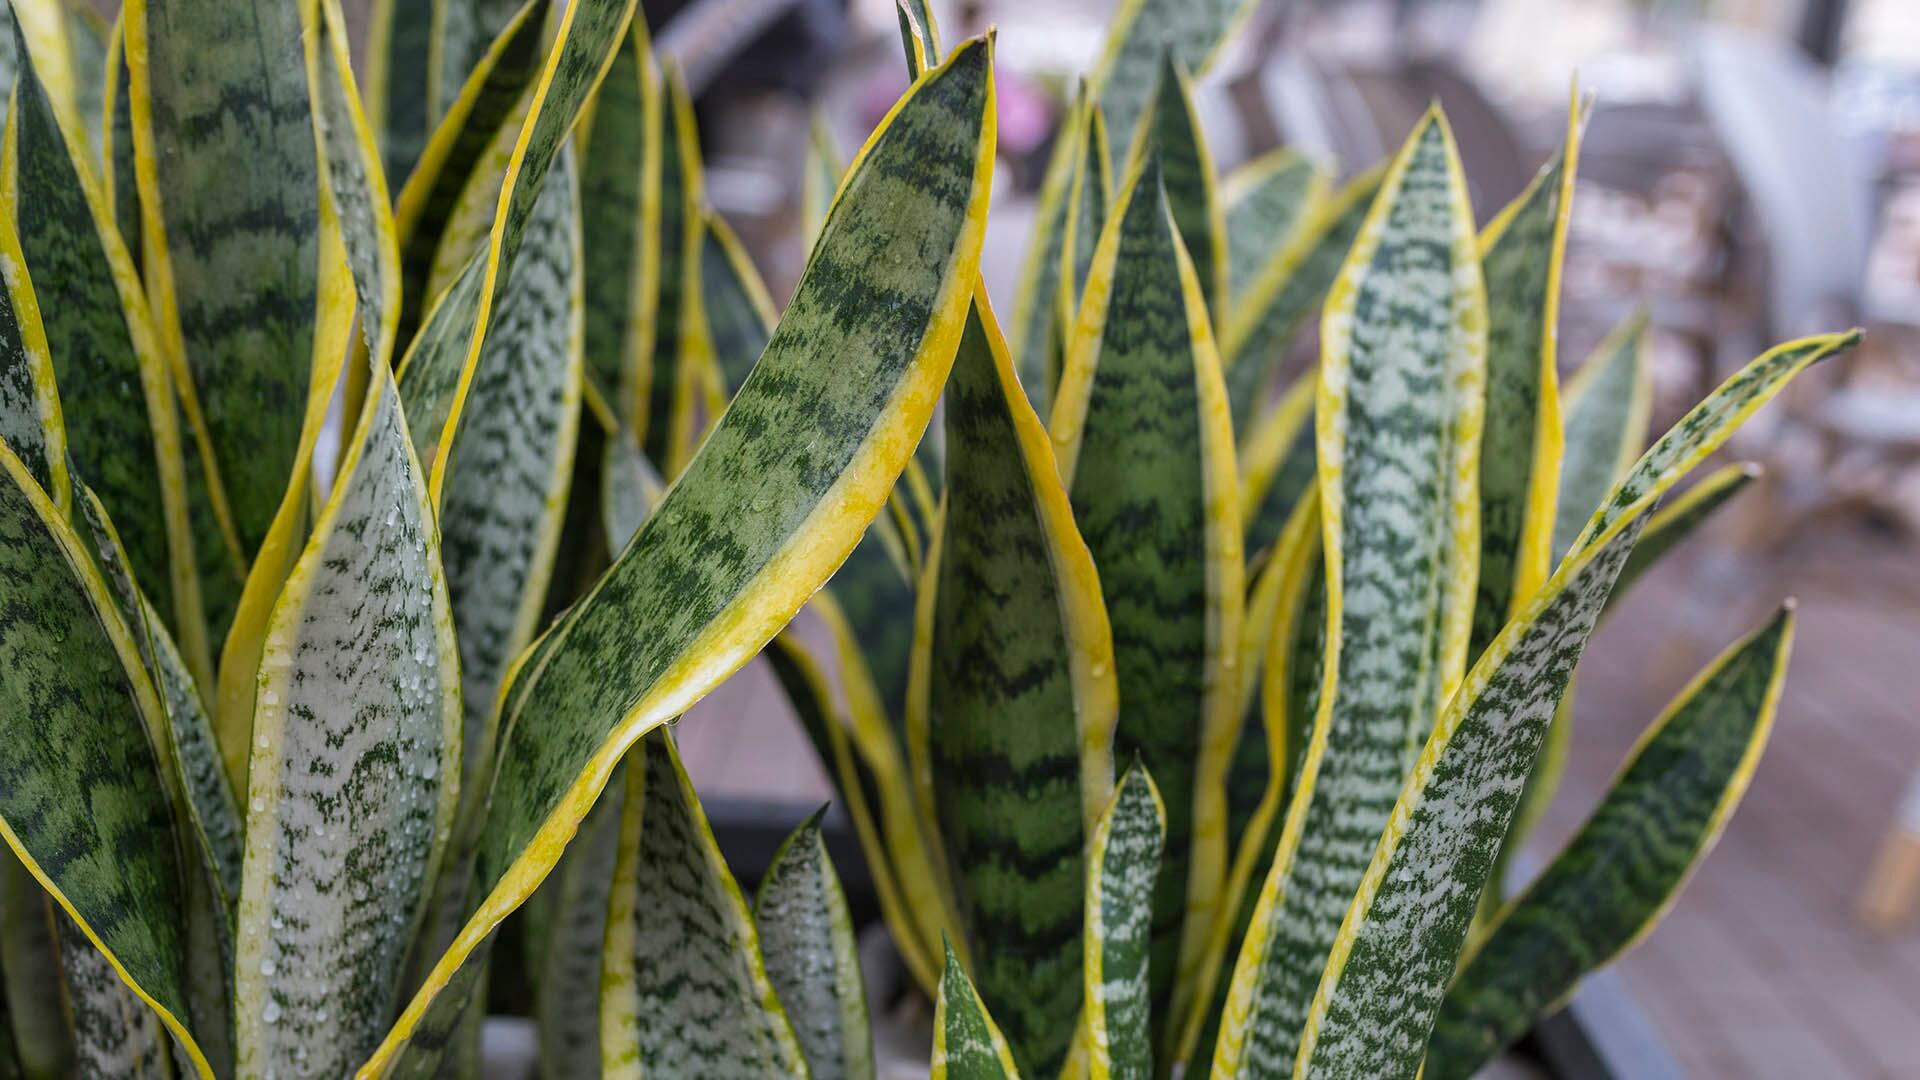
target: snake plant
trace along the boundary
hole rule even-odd
[[[530,1005],[544,1076],[876,1076],[875,1044],[847,901],[815,814],[783,843],[750,902],[723,858],[667,725],[756,656],[775,672],[835,784],[902,965],[932,1000],[934,1075],[1161,1075],[1466,1076],[1651,926],[1738,802],[1771,723],[1792,632],[1787,610],[1716,660],[1650,727],[1612,790],[1562,854],[1509,900],[1506,861],[1554,790],[1578,656],[1612,595],[1752,478],[1736,464],[1679,493],[1676,485],[1800,370],[1851,345],[1852,334],[1793,341],[1754,361],[1648,448],[1645,325],[1625,325],[1559,394],[1554,328],[1581,119],[1529,189],[1477,232],[1445,117],[1429,113],[1395,158],[1336,189],[1324,165],[1282,152],[1218,178],[1190,90],[1249,4],[1128,0],[1057,141],[1009,335],[978,275],[995,146],[991,35],[944,52],[924,3],[898,10],[912,84],[846,167],[816,129],[805,184],[811,257],[781,311],[705,193],[693,108],[629,0],[375,0],[362,80],[336,0],[129,0],[112,26],[54,0],[10,0],[0,54],[8,96],[0,194],[0,1076],[475,1076],[490,995]],[[1273,385],[1295,330],[1320,310],[1320,362],[1289,391]]]

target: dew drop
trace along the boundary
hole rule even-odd
[[[267,977],[272,977],[277,971],[277,967],[272,959],[263,959],[260,965],[260,975]]]
[[[263,1018],[266,1023],[271,1024],[277,1023],[281,1016],[281,1010],[277,1002],[269,1001],[263,1012]]]
[[[250,801],[250,809],[255,812],[260,812],[264,811],[264,800],[260,798],[255,798]]]

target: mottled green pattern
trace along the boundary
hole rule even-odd
[[[703,253],[700,263],[703,311],[723,383],[722,392],[729,398],[740,389],[772,334],[771,312],[765,309],[765,287],[735,240],[732,246],[721,239],[725,223],[710,212],[703,227]]]
[[[639,449],[630,432],[624,429],[606,439],[602,470],[601,511],[608,549],[616,553],[623,550],[655,508],[666,486],[652,464]]]
[[[533,1005],[539,1041],[540,1075],[546,1080],[590,1080],[600,1075],[600,1045],[598,1015],[604,934],[618,844],[624,783],[617,781],[608,787],[584,821],[579,834],[529,907],[528,956],[537,960]],[[533,918],[540,912],[537,932]]]
[[[1474,450],[1484,354],[1484,317],[1472,231],[1451,140],[1436,114],[1414,131],[1347,266],[1324,323],[1318,425],[1321,495],[1327,539],[1328,595],[1342,600],[1330,632],[1337,657],[1315,722],[1325,750],[1300,783],[1310,784],[1298,846],[1276,861],[1264,889],[1277,895],[1254,932],[1266,945],[1262,953],[1241,957],[1234,999],[1247,1001],[1246,1016],[1229,1015],[1221,1051],[1246,1054],[1244,1066],[1258,1076],[1285,1069],[1328,950],[1415,755],[1463,666],[1464,634],[1476,555],[1469,543],[1476,503],[1459,461]]]
[[[1017,1080],[1018,1076],[1006,1051],[1004,1042],[949,943],[946,948],[944,969],[940,981],[934,1023],[934,1038],[931,1067],[931,1080]]]
[[[1316,162],[1288,149],[1274,150],[1230,173],[1225,179],[1223,197],[1228,249],[1228,300],[1238,300],[1272,258],[1278,255],[1291,234],[1303,222],[1325,180],[1325,173]]]
[[[1258,503],[1246,517],[1244,547],[1250,559],[1271,548],[1300,499],[1313,489],[1317,472],[1317,451],[1314,425],[1310,414],[1286,447]],[[1318,378],[1311,371],[1301,377],[1311,379]]]
[[[324,173],[354,285],[361,335],[374,364],[389,364],[394,342],[388,338],[400,313],[395,308],[398,272],[388,200],[389,193],[370,150],[363,117],[355,116],[352,76],[346,63],[347,45],[336,4],[328,0],[316,30],[321,37],[316,49],[319,90],[313,115],[322,153]]]
[[[703,811],[681,765],[668,730],[651,733],[629,761],[629,781],[619,841],[619,860],[608,918],[608,948],[624,943],[632,952],[612,960],[602,980],[602,1071],[629,1071],[635,1063],[650,1080],[728,1076],[805,1075],[796,1038],[761,961],[759,943],[748,907],[719,853]]]
[[[929,367],[941,371],[950,360],[917,355],[931,324],[962,297],[953,278],[972,266],[980,232],[968,217],[985,195],[974,183],[987,95],[987,48],[977,41],[908,99],[866,155],[827,224],[804,277],[762,360],[697,456],[593,593],[579,606],[538,671],[523,668],[516,707],[504,717],[510,741],[489,819],[481,879],[489,886],[523,850],[589,760],[699,633],[725,614],[778,551],[806,527],[807,518],[867,441],[896,387]],[[540,725],[516,726],[520,715],[541,717]]]
[[[1097,109],[1088,104],[1082,106],[1081,130],[1077,132],[1082,143],[1071,188],[1070,219],[1067,224],[1071,246],[1062,256],[1072,260],[1061,265],[1061,308],[1057,314],[1062,339],[1069,331],[1092,264],[1099,239],[1105,228],[1109,205],[1113,197],[1110,152],[1107,142],[1104,119]],[[1058,368],[1049,368],[1044,396],[1034,399],[1036,409],[1044,411],[1059,376]]]
[[[1734,646],[1677,699],[1642,739],[1615,783],[1567,847],[1492,926],[1448,990],[1427,1049],[1425,1076],[1437,1080],[1466,1080],[1488,1059],[1570,996],[1581,979],[1631,946],[1651,927],[1707,852],[1743,792],[1771,725],[1776,692],[1791,644],[1791,615],[1784,610],[1758,632]]]
[[[692,106],[685,87],[677,75],[670,75],[665,82],[663,134],[660,143],[659,216],[655,235],[659,250],[654,287],[656,294],[652,340],[646,361],[645,400],[627,398],[641,389],[635,386],[622,395],[637,410],[630,420],[641,433],[642,445],[650,459],[666,468],[680,451],[673,443],[682,419],[678,406],[692,399],[683,393],[682,381],[698,377],[688,366],[687,335],[695,331],[687,324],[689,292],[700,287],[699,187],[701,166],[697,153],[697,136],[692,129]]]
[[[1074,585],[1057,579],[1051,549],[1056,542],[1077,543],[1078,537],[1050,538],[1036,487],[1059,484],[1052,456],[1032,457],[1023,447],[1012,413],[1031,406],[1007,397],[997,371],[998,328],[986,325],[975,299],[946,388],[945,424],[950,471],[932,642],[929,734],[936,809],[982,991],[993,1003],[1021,1070],[1040,1077],[1056,1074],[1068,1050],[1082,993],[1080,925],[1085,885],[1080,732],[1071,653],[1061,594]]]
[[[1193,264],[1209,311],[1217,321],[1225,303],[1227,239],[1215,190],[1214,167],[1192,102],[1192,88],[1184,67],[1170,53],[1159,67],[1157,86],[1141,133],[1146,152],[1157,154],[1163,188],[1173,217]]]
[[[1165,1010],[1177,967],[1192,853],[1196,773],[1208,705],[1213,608],[1208,561],[1209,533],[1220,525],[1208,519],[1207,418],[1199,382],[1201,365],[1213,361],[1190,330],[1205,314],[1190,310],[1183,288],[1180,243],[1154,157],[1149,157],[1119,214],[1116,256],[1070,488],[1075,518],[1093,556],[1111,623],[1121,707],[1115,741],[1115,754],[1151,762],[1167,809],[1168,839],[1155,896],[1153,974],[1155,1013]]]
[[[68,1012],[75,1045],[74,1076],[92,1080],[171,1080],[170,1042],[159,1017],[124,984],[106,959],[63,911],[55,916],[61,962],[61,985],[37,988],[40,993],[62,995]]]
[[[141,264],[140,242],[142,217],[135,171],[135,155],[129,99],[130,73],[125,62],[123,38],[116,36],[111,54],[114,82],[109,102],[110,114],[105,125],[106,151],[103,155],[103,177],[114,221],[136,268]]]
[[[1584,363],[1577,380],[1570,386],[1565,408],[1564,446],[1552,552],[1555,561],[1567,554],[1608,491],[1646,441],[1649,350],[1645,315],[1635,315],[1616,329]]]
[[[1479,467],[1481,547],[1476,606],[1468,657],[1478,657],[1508,620],[1528,573],[1537,555],[1525,550],[1527,519],[1534,488],[1543,481],[1535,475],[1538,434],[1554,421],[1543,410],[1558,405],[1542,399],[1553,373],[1558,274],[1556,240],[1563,209],[1563,171],[1568,167],[1564,148],[1554,156],[1513,204],[1502,212],[1497,232],[1482,236],[1481,264],[1488,298],[1486,401]]]
[[[152,116],[134,116],[135,125],[150,124],[158,189],[141,193],[145,213],[157,216],[166,238],[164,257],[170,266],[175,311],[156,311],[157,320],[175,319],[241,544],[251,554],[267,531],[291,475],[305,406],[314,336],[318,269],[318,175],[299,18],[295,4],[274,0],[148,0],[144,20],[129,20],[129,34],[144,24],[145,71]]]
[[[414,0],[422,6],[434,8],[437,37],[432,43],[428,61],[432,66],[429,85],[434,91],[430,96],[430,107],[436,121],[443,115],[452,95],[461,88],[480,62],[492,41],[505,29],[522,5],[521,0]]]
[[[794,1032],[812,1080],[873,1080],[876,1074],[870,1025],[854,930],[841,887],[819,827],[824,807],[791,834],[776,853],[757,890],[753,911],[768,978],[792,1021]]]
[[[273,614],[262,656],[255,716],[235,976],[237,1056],[241,1073],[346,1075],[368,1056],[384,1032],[398,993],[406,950],[425,910],[452,818],[461,755],[455,644],[422,470],[414,458],[391,379],[377,374],[345,469]]]
[[[92,204],[44,87],[24,64],[13,119],[17,141],[18,197],[15,209],[22,249],[33,276],[66,425],[69,451],[76,472],[89,480],[114,518],[142,524],[128,539],[128,556],[136,578],[162,612],[175,612],[163,502],[163,472],[152,433],[145,382],[162,380],[160,356],[139,354],[128,320],[135,318],[115,278],[107,245],[119,243]]]
[[[465,719],[462,776],[476,779],[462,801],[470,805],[485,792],[480,783],[492,745],[499,687],[508,666],[534,637],[554,564],[581,416],[581,321],[583,313],[580,223],[572,152],[563,150],[549,176],[481,348],[470,393],[448,461],[439,518],[441,550],[458,638]]]
[[[1127,146],[1149,105],[1154,86],[1151,74],[1168,55],[1195,75],[1205,74],[1229,31],[1253,5],[1251,0],[1139,0],[1123,5],[1111,24],[1104,54],[1090,81],[1116,142]]]
[[[381,29],[370,35],[371,43],[384,44],[384,49],[369,57],[370,83],[377,84],[378,113],[371,118],[377,132],[378,150],[389,185],[396,187],[410,174],[431,132],[428,104],[433,5],[415,0],[374,0],[372,20]],[[373,85],[368,86],[370,97],[375,96]]]
[[[658,196],[659,95],[651,64],[643,18],[637,13],[598,91],[580,165],[586,299],[585,350],[587,370],[603,397],[612,402],[625,374],[647,351],[649,343],[638,336],[647,329],[635,315],[635,288],[653,286],[641,276],[651,270],[644,265],[640,244],[656,242],[642,237],[644,199]]]
[[[0,588],[8,597],[0,615],[0,665],[9,675],[0,682],[0,820],[137,985],[178,1019],[185,1021],[183,871],[176,853],[166,782],[146,731],[159,704],[133,656],[109,635],[110,601],[103,588],[82,578],[77,560],[86,558],[77,538],[51,518],[52,509],[11,454],[0,450]]]
[[[18,256],[19,244],[9,212],[0,212],[0,440],[15,451],[36,481],[58,505],[67,501],[65,466],[65,428],[61,418],[52,362],[27,266]]]
[[[1084,946],[1089,977],[1098,963],[1099,981],[1088,978],[1085,993],[1089,1011],[1089,1046],[1093,1075],[1126,1080],[1150,1080],[1153,1074],[1149,979],[1152,896],[1165,836],[1165,819],[1159,796],[1146,769],[1136,763],[1121,779],[1092,839],[1087,882]]]
[[[1338,274],[1361,227],[1384,173],[1376,170],[1361,175],[1334,197],[1318,217],[1304,224],[1258,274],[1244,294],[1236,295],[1234,310],[1223,323],[1222,350],[1236,430],[1241,430],[1265,403],[1266,390],[1302,323],[1320,302]]]

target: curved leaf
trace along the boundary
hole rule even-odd
[[[1565,447],[1561,469],[1561,492],[1553,535],[1553,552],[1556,559],[1568,554],[1602,498],[1631,466],[1646,443],[1652,400],[1650,354],[1646,313],[1638,311],[1615,328],[1584,363],[1568,387],[1566,396]]]
[[[977,289],[946,391],[948,482],[935,605],[927,614],[931,692],[912,706],[928,736],[931,780],[939,833],[956,869],[955,884],[981,988],[995,1001],[1016,1059],[1035,1075],[1054,1075],[1067,1053],[1081,998],[1081,951],[1076,933],[1085,903],[1086,876],[1081,854],[1111,790],[1113,726],[1117,704],[1113,645],[1093,560],[1079,534],[1044,429],[1022,392],[983,286]]]
[[[428,110],[437,121],[446,112],[452,94],[464,85],[483,60],[491,44],[508,26],[521,6],[521,0],[433,0],[432,34],[428,56]]]
[[[875,1076],[874,1051],[855,935],[841,888],[819,828],[824,806],[783,841],[758,887],[753,911],[768,978],[794,1024],[794,1031],[812,1080],[871,1080]]]
[[[933,1025],[934,1035],[930,1073],[931,1080],[1017,1080],[1019,1073],[1004,1039],[966,975],[950,943],[946,947],[944,970],[940,982]]]
[[[794,299],[754,373],[680,478],[607,574],[510,676],[502,704],[500,756],[467,924],[363,1071],[380,1074],[464,961],[543,877],[629,745],[685,708],[749,659],[822,583],[878,510],[926,421],[951,361],[978,259],[993,131],[987,45],[975,41],[917,84],[869,142],[833,211]]]
[[[1151,73],[1169,56],[1195,77],[1205,75],[1235,29],[1256,6],[1249,0],[1128,0],[1117,7],[1109,22],[1106,42],[1088,83],[1114,137],[1129,145],[1149,106],[1156,87]]]
[[[607,917],[618,853],[625,782],[616,779],[582,822],[580,833],[528,907],[527,955],[535,960],[533,1010],[539,1041],[540,1075],[550,1080],[598,1077],[601,1057],[599,1011]]]
[[[1239,299],[1266,264],[1281,251],[1293,234],[1329,197],[1330,175],[1319,163],[1285,147],[1268,152],[1234,169],[1222,180],[1221,193],[1228,239],[1228,309]]]
[[[1225,876],[1227,811],[1223,783],[1238,721],[1238,679],[1232,668],[1244,597],[1238,495],[1226,398],[1202,294],[1168,205],[1156,155],[1146,154],[1119,200],[1099,248],[1076,324],[1051,428],[1080,529],[1093,555],[1112,628],[1121,711],[1116,742],[1118,752],[1152,762],[1168,810],[1168,838],[1155,903],[1153,976],[1157,1011],[1172,998],[1177,1013],[1202,945]]]
[[[595,392],[611,407],[624,383],[651,352],[660,252],[662,128],[660,78],[655,70],[644,16],[637,11],[596,96],[581,155],[581,206],[586,297],[585,350],[587,369]]]
[[[1089,842],[1084,921],[1084,961],[1089,1073],[1093,1080],[1149,1080],[1153,1073],[1149,978],[1152,896],[1165,836],[1165,811],[1148,771],[1137,763],[1122,776]]]
[[[1461,966],[1439,1012],[1423,1075],[1437,1080],[1465,1080],[1498,1051],[1570,997],[1581,978],[1628,950],[1653,927],[1713,844],[1743,794],[1770,733],[1794,633],[1790,604],[1759,630],[1730,648],[1686,687],[1641,737],[1599,806],[1533,885],[1504,909]]]
[[[1435,109],[1419,123],[1396,158],[1325,307],[1315,420],[1325,555],[1326,643],[1317,707],[1292,803],[1235,974],[1214,1061],[1227,1076],[1285,1070],[1322,966],[1407,769],[1461,676],[1471,617],[1478,534],[1475,484],[1485,350],[1486,309],[1465,182],[1447,122]]]
[[[1080,141],[1081,147],[1071,179],[1061,242],[1061,262],[1058,272],[1059,307],[1053,317],[1062,340],[1047,352],[1048,365],[1037,385],[1027,388],[1036,410],[1044,412],[1052,400],[1064,361],[1064,336],[1073,321],[1114,196],[1110,152],[1104,120],[1081,85],[1077,99],[1072,137]]]
[[[607,916],[600,1003],[602,1074],[608,1078],[807,1075],[801,1050],[764,966],[752,916],[721,855],[667,730],[651,733],[629,758],[615,872]]]

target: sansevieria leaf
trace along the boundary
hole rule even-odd
[[[1354,1076],[1400,1075],[1416,1068],[1493,860],[1564,687],[1623,564],[1657,499],[1808,364],[1850,347],[1860,336],[1855,332],[1790,341],[1752,362],[1696,406],[1648,451],[1601,505],[1575,550],[1522,614],[1501,633],[1442,715],[1403,789],[1326,964],[1299,1049],[1299,1069],[1309,1075]]]
[[[800,1047],[763,964],[758,937],[744,898],[725,864],[667,729],[652,733],[629,758],[617,860],[608,909],[601,984],[601,1076],[613,1078],[807,1075]]]
[[[73,1074],[76,1048],[64,1001],[44,991],[63,977],[54,927],[55,904],[10,847],[0,853],[0,968],[12,1045],[21,1074],[31,1080],[58,1080]]]
[[[75,923],[62,912],[53,917],[61,962],[59,989],[63,996],[75,1044],[77,1075],[128,1078],[132,1080],[170,1080],[169,1037],[157,1014],[126,987],[105,955],[95,948]]]
[[[585,355],[592,390],[611,408],[625,379],[644,362],[651,348],[658,275],[662,145],[661,84],[651,53],[645,19],[637,11],[598,92],[585,133],[580,171],[586,298]]]
[[[154,739],[165,727],[164,709],[104,582],[93,572],[86,549],[11,450],[0,444],[0,579],[10,596],[0,626],[0,660],[11,674],[0,686],[8,701],[0,716],[0,832],[16,856],[134,993],[155,1009],[201,1076],[213,1074],[186,1025],[191,1017],[186,989],[184,883],[188,872],[175,844],[172,800]]]
[[[1790,604],[1758,631],[1729,649],[1685,688],[1641,738],[1598,808],[1536,881],[1504,910],[1461,966],[1440,1010],[1423,1074],[1436,1080],[1467,1080],[1484,1062],[1570,996],[1581,978],[1633,946],[1672,902],[1686,878],[1710,849],[1744,792],[1770,732],[1791,647],[1793,624]]]
[[[1652,396],[1647,320],[1644,313],[1636,313],[1614,329],[1587,359],[1568,386],[1565,408],[1564,452],[1551,555],[1556,561],[1568,553],[1602,498],[1634,462],[1646,443]]]
[[[11,447],[62,515],[69,515],[72,501],[66,430],[54,377],[55,369],[38,302],[13,221],[14,206],[0,204],[0,441]]]
[[[428,100],[431,113],[436,121],[445,112],[452,97],[481,62],[490,44],[505,28],[522,5],[520,0],[434,0],[431,43],[429,53]]]
[[[1062,234],[1058,289],[1058,308],[1052,320],[1058,335],[1049,348],[1035,354],[1046,361],[1046,370],[1028,381],[1027,390],[1036,410],[1044,413],[1049,409],[1064,360],[1064,337],[1071,325],[1114,197],[1110,149],[1104,119],[1088,97],[1083,83],[1076,100],[1071,137],[1080,139],[1081,147],[1072,176]]]
[[[1120,778],[1108,807],[1103,811],[1089,844],[1083,939],[1089,1076],[1093,1079],[1149,1080],[1153,1073],[1149,967],[1152,897],[1165,835],[1165,812],[1148,771],[1137,763]]]
[[[1134,134],[1130,155],[1157,153],[1165,197],[1194,267],[1211,320],[1218,321],[1225,305],[1227,241],[1223,212],[1215,190],[1215,169],[1194,104],[1190,80],[1182,64],[1170,53],[1159,67],[1155,92],[1139,130]]]
[[[1316,714],[1276,853],[1237,964],[1214,1061],[1227,1076],[1284,1072],[1320,971],[1405,774],[1463,672],[1477,561],[1477,461],[1485,346],[1486,309],[1465,183],[1447,124],[1436,109],[1418,124],[1389,171],[1325,307],[1315,418],[1325,565],[1325,656]]]
[[[410,3],[405,0],[372,0],[368,19],[366,101],[385,174],[394,185],[405,181],[431,134],[433,124],[428,112],[433,4]]]
[[[1317,372],[1306,371],[1249,431],[1240,435],[1241,510],[1246,537],[1244,545],[1250,560],[1257,559],[1276,541],[1301,498],[1314,489],[1317,462],[1312,411],[1318,383]]]
[[[950,943],[946,946],[944,970],[940,980],[934,1019],[931,1080],[1017,1080],[1020,1075],[1004,1038],[969,980]]]
[[[1231,171],[1222,181],[1220,197],[1223,205],[1228,239],[1228,310],[1294,233],[1329,196],[1330,175],[1317,162],[1286,147],[1263,154]]]
[[[1036,207],[1036,219],[1023,266],[1010,339],[1025,390],[1037,410],[1050,409],[1059,379],[1073,316],[1113,196],[1111,155],[1104,120],[1096,127],[1092,117],[1098,114],[1083,83],[1072,110],[1064,116]],[[1070,280],[1065,272],[1070,259],[1077,271]]]
[[[642,447],[670,480],[678,474],[693,443],[699,354],[704,351],[704,327],[697,315],[701,282],[703,178],[692,101],[677,72],[666,77],[660,150],[657,234],[658,256],[652,285],[655,290],[650,346],[637,369],[628,373],[617,412],[640,434]]]
[[[977,268],[993,137],[988,45],[975,40],[914,85],[864,150],[833,210],[785,316],[748,381],[684,472],[605,576],[540,643],[507,683],[499,726],[502,748],[467,923],[363,1071],[380,1074],[463,962],[544,876],[629,745],[679,713],[754,655],[820,586],[880,508],[928,417],[952,360]]]
[[[1689,537],[1723,505],[1761,475],[1761,467],[1753,463],[1736,463],[1714,471],[1665,504],[1653,517],[1621,572],[1614,591],[1615,598],[1622,596],[1631,585],[1669,551]]]
[[[615,779],[581,824],[580,832],[527,908],[527,955],[534,960],[533,1011],[538,1031],[541,1075],[549,1078],[598,1077],[601,1057],[599,1011],[606,923],[619,844],[625,783]]]
[[[712,420],[743,384],[770,337],[777,318],[768,291],[738,238],[720,215],[707,210],[703,219],[703,252],[700,263],[701,316],[706,324],[705,337],[710,344],[719,384],[710,400],[714,406]]]
[[[1177,982],[1189,979],[1226,872],[1227,806],[1222,788],[1238,719],[1238,680],[1232,669],[1244,597],[1239,500],[1226,398],[1203,295],[1167,201],[1157,155],[1146,153],[1119,199],[1103,236],[1073,334],[1051,426],[1077,521],[1094,558],[1112,629],[1121,705],[1115,749],[1151,762],[1168,814],[1167,842],[1155,905],[1153,974],[1156,1010],[1164,1010]]]
[[[812,1080],[873,1080],[876,1074],[868,1008],[851,917],[819,826],[824,807],[788,836],[776,853],[757,890],[754,913],[767,976],[793,1024],[795,1036]]]
[[[1327,293],[1343,265],[1384,178],[1385,167],[1377,167],[1360,174],[1327,199],[1318,202],[1307,219],[1292,232],[1286,243],[1271,255],[1242,292],[1236,292],[1232,306],[1220,324],[1221,347],[1237,431],[1244,429],[1263,406],[1267,389],[1299,327]]]
[[[1093,560],[1079,534],[1043,427],[1022,393],[983,286],[976,292],[947,387],[945,417],[948,473],[937,595],[930,622],[930,693],[917,706],[930,748],[930,771],[939,830],[952,863],[979,984],[994,1002],[1016,1059],[1033,1075],[1054,1075],[1066,1055],[1081,1001],[1081,952],[1076,933],[1086,890],[1082,852],[1111,789],[1113,725],[1117,700],[1113,645]]]

